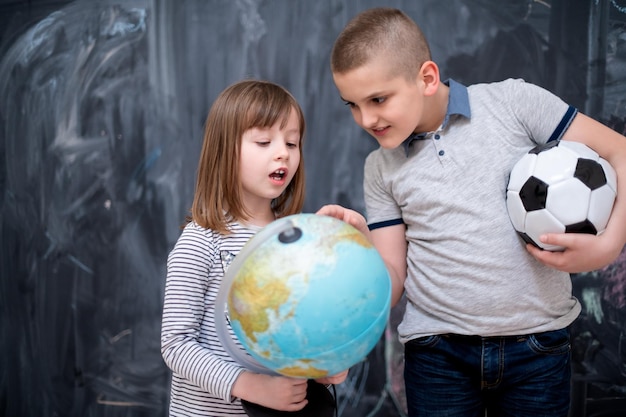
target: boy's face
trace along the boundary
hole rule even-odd
[[[420,126],[423,122],[424,103],[423,84],[418,76],[413,80],[408,80],[402,75],[390,76],[390,70],[384,59],[376,59],[360,67],[344,73],[333,73],[333,78],[341,97],[350,108],[356,123],[376,139],[381,147],[389,149],[396,148],[410,135],[414,132],[422,132]]]

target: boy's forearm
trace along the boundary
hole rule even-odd
[[[397,274],[390,272],[390,277],[392,285],[391,306],[394,307],[401,299],[404,292],[404,279],[400,279]]]

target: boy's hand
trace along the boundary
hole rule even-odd
[[[328,385],[326,384],[331,384],[335,385],[344,382],[348,374],[348,369],[337,374],[327,377],[315,379],[315,381],[321,384]]]
[[[325,205],[315,213],[319,215],[324,215],[336,218],[345,222],[354,227],[366,236],[371,241],[368,227],[364,216],[357,212],[339,205]]]
[[[527,250],[539,261],[548,266],[569,273],[577,273],[595,270],[605,267],[616,259],[619,255],[622,249],[613,243],[607,236],[603,235],[598,236],[589,234],[569,233],[550,233],[540,237],[541,242],[552,245],[565,247],[565,250],[560,252],[553,252],[540,249],[530,244],[526,246]]]

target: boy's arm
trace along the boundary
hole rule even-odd
[[[565,247],[566,251],[560,252],[543,251],[531,245],[526,246],[530,253],[543,263],[557,269],[572,273],[589,271],[602,268],[615,260],[619,255],[626,242],[626,138],[603,124],[583,114],[579,113],[563,136],[563,140],[569,140],[583,143],[590,147],[611,164],[617,175],[617,196],[612,213],[605,231],[599,236],[584,234],[547,234],[541,238],[541,242]]]
[[[400,299],[403,293],[407,269],[407,245],[404,225],[396,225],[377,229],[370,231],[364,217],[356,211],[337,205],[326,205],[319,209],[315,214],[331,216],[346,222],[354,227],[366,236],[378,251],[386,265],[391,280],[392,286],[391,305],[394,306]]]
[[[400,224],[376,229],[370,232],[371,236],[370,238],[374,245],[381,255],[387,267],[392,283],[392,288],[391,305],[394,307],[401,298],[404,291],[404,283],[407,273],[407,243],[405,234],[406,228],[404,224]]]

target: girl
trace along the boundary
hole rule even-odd
[[[170,416],[221,416],[246,415],[241,400],[273,409],[292,412],[304,409],[307,402],[307,380],[251,373],[235,362],[221,344],[215,329],[215,302],[226,268],[245,243],[259,230],[277,218],[300,212],[303,204],[305,180],[301,158],[305,123],[302,110],[291,94],[280,86],[266,81],[247,80],[231,85],[218,96],[208,115],[198,169],[195,193],[190,218],[168,259],[161,338],[162,354],[166,364],[173,372],[171,385]],[[347,376],[346,372],[317,381],[323,383],[341,383]]]

